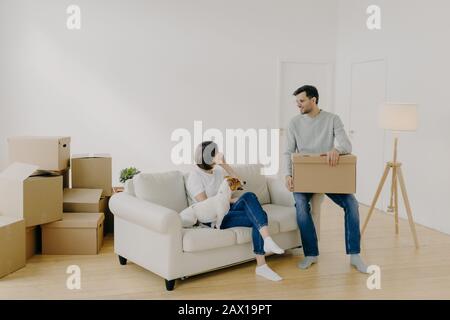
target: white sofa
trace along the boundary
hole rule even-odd
[[[110,208],[115,217],[114,230],[114,250],[123,266],[129,260],[166,279],[166,290],[174,290],[175,280],[244,262],[254,259],[251,232],[251,228],[239,227],[222,230],[207,228],[182,228],[179,213],[190,204],[184,185],[188,174],[178,171],[149,174],[142,173],[127,181],[125,192],[114,194],[110,200]],[[270,233],[275,241],[284,249],[298,248],[301,244],[292,193],[287,191],[282,180],[272,177],[267,177],[260,174],[260,166],[256,165],[232,166],[239,176],[246,180],[245,190],[240,192],[254,192],[268,215]],[[318,236],[320,232],[320,207],[324,196],[316,194],[311,201],[312,213]]]

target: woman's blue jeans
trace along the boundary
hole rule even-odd
[[[264,241],[259,231],[263,227],[268,225],[268,220],[266,212],[262,208],[255,194],[251,192],[246,192],[240,196],[240,198],[233,204],[231,204],[230,209],[222,221],[220,229],[225,229],[235,227],[252,227],[252,237],[254,253],[258,255],[264,255]]]
[[[345,238],[346,254],[360,254],[360,234],[358,202],[353,194],[326,194],[331,200],[344,209],[345,231]],[[310,201],[314,193],[305,193],[293,192],[296,209],[297,221],[300,231],[304,254],[306,256],[318,256],[319,254],[317,236],[313,220],[311,214]]]

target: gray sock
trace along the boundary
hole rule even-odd
[[[363,261],[359,254],[351,254],[351,265],[355,267],[356,267],[357,270],[362,273],[368,273],[368,269],[366,265]]]
[[[317,263],[317,256],[305,256],[305,257],[298,265],[299,268],[301,269],[305,269],[309,268],[312,264]]]

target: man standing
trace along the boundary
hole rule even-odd
[[[293,94],[296,98],[296,102],[301,114],[297,115],[290,121],[287,131],[287,148],[284,153],[286,166],[285,170],[286,186],[293,193],[292,163],[291,155],[296,152],[312,154],[326,154],[328,163],[331,167],[337,165],[340,155],[351,153],[352,146],[345,132],[343,124],[339,116],[322,110],[318,108],[319,96],[318,91],[314,86],[306,85],[296,90]],[[327,196],[345,211],[345,239],[346,253],[351,256],[350,263],[360,272],[367,273],[367,268],[360,256],[360,235],[358,202],[353,194],[327,194]],[[306,269],[316,262],[319,254],[317,236],[310,210],[310,201],[313,193],[306,193],[294,192],[297,220],[300,231],[305,259],[299,263],[298,268]],[[335,138],[337,143],[335,147]]]

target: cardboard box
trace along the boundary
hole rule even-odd
[[[102,196],[112,196],[112,160],[110,156],[105,154],[95,154],[91,156],[87,155],[74,155],[71,160],[72,184],[72,188],[102,189],[103,191]]]
[[[98,254],[101,248],[103,241],[103,232],[104,213],[63,213],[63,220],[41,226],[42,230],[42,254],[48,254],[59,255]]]
[[[28,178],[24,181],[24,217],[27,227],[39,225],[55,221],[62,219],[63,207],[62,176],[36,176]]]
[[[26,227],[34,226],[59,220],[62,218],[63,204],[62,176],[39,176],[29,177],[29,175],[35,171],[37,166],[33,165],[18,163],[14,163],[0,174],[0,211],[5,215],[25,220]]]
[[[294,154],[292,156],[294,187],[294,192],[319,193],[332,193],[351,194],[356,193],[356,156],[352,155],[344,155],[340,156],[337,166],[332,167],[327,164],[326,156]]]
[[[38,226],[34,226],[32,227],[26,228],[26,260],[27,260],[34,256],[37,252],[38,243],[38,239],[39,235],[38,234],[39,228]]]
[[[9,216],[0,216],[0,237],[1,241],[0,246],[0,278],[18,270],[25,266],[26,261],[25,246],[25,222]]]
[[[67,169],[70,163],[70,137],[43,137],[24,136],[20,137],[12,137],[8,138],[9,158],[10,163],[18,162],[37,165],[39,170],[52,171],[61,171]]]
[[[72,189],[65,188],[63,194],[63,208],[64,212],[104,212],[105,203],[101,199],[102,189],[93,189],[71,188]]]

